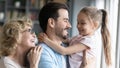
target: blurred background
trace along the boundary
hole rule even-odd
[[[106,9],[108,13],[109,21],[109,28],[111,36],[112,48],[112,68],[120,68],[120,1],[118,0],[0,0],[0,25],[1,26],[7,21],[7,20],[16,18],[17,17],[27,16],[31,18],[33,20],[34,24],[34,29],[36,33],[37,34],[42,31],[40,27],[39,28],[38,19],[38,14],[41,8],[42,7],[47,3],[52,1],[57,2],[65,3],[69,6],[70,10],[70,22],[72,26],[72,29],[68,32],[70,33],[70,37],[72,37],[78,34],[77,27],[76,29],[77,21],[77,15],[78,13],[83,7],[88,6],[95,6],[99,9]],[[96,65],[97,65],[97,68],[106,68],[106,67],[103,55],[101,40],[99,40],[95,41],[101,44],[96,46],[98,46],[98,52],[99,52],[97,56],[98,61]],[[99,31],[98,29],[98,34],[100,34]],[[98,38],[101,38],[99,35]],[[0,27],[0,29],[2,28]]]

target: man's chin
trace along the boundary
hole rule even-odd
[[[69,37],[68,33],[66,36],[63,36],[63,40],[65,40],[69,38]]]

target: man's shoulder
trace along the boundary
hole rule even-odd
[[[43,49],[47,51],[53,51],[47,44],[43,43],[39,43],[38,46],[42,46]]]
[[[47,57],[56,55],[56,52],[46,44],[45,43],[41,43],[37,45],[42,46],[43,50],[42,49],[42,53],[43,57],[45,55],[48,55],[44,57]]]
[[[41,57],[44,58],[49,58],[47,57],[54,59],[52,58],[56,59],[56,57],[62,58],[60,57],[64,55],[62,55],[60,54],[55,51],[46,44],[45,43],[41,43],[38,45],[43,47],[41,48],[43,48]]]
[[[39,46],[42,46],[43,50],[42,51],[41,57],[39,65],[40,68],[58,68],[57,65],[58,67],[57,63],[58,64],[56,57],[56,53],[49,47],[44,43],[40,43]]]

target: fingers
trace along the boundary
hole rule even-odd
[[[35,46],[35,47],[31,49],[27,56],[29,62],[31,66],[36,65],[34,66],[38,66],[40,59],[42,51],[42,47],[40,46]]]
[[[34,48],[34,52],[38,52],[41,53],[42,51],[42,47],[41,46],[37,46]]]
[[[32,61],[39,60],[39,59],[41,56],[42,51],[42,47],[41,46],[37,46],[33,48],[32,48],[28,54],[27,56],[30,61]]]
[[[30,52],[33,53],[40,53],[42,51],[42,47],[41,46],[37,46],[33,48],[32,48]]]
[[[44,42],[44,38],[43,34],[45,33],[40,33],[38,36],[39,43],[40,42]]]
[[[44,38],[49,37],[44,33],[39,33],[39,36]]]
[[[27,56],[29,56],[34,55],[32,56],[36,55],[40,56],[42,51],[42,47],[40,46],[35,46],[37,47],[32,48],[28,54]]]
[[[39,42],[43,42],[49,37],[44,33],[40,33],[38,36],[38,38]]]

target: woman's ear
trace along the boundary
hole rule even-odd
[[[55,22],[53,18],[49,18],[48,20],[48,24],[52,29],[55,25]]]

